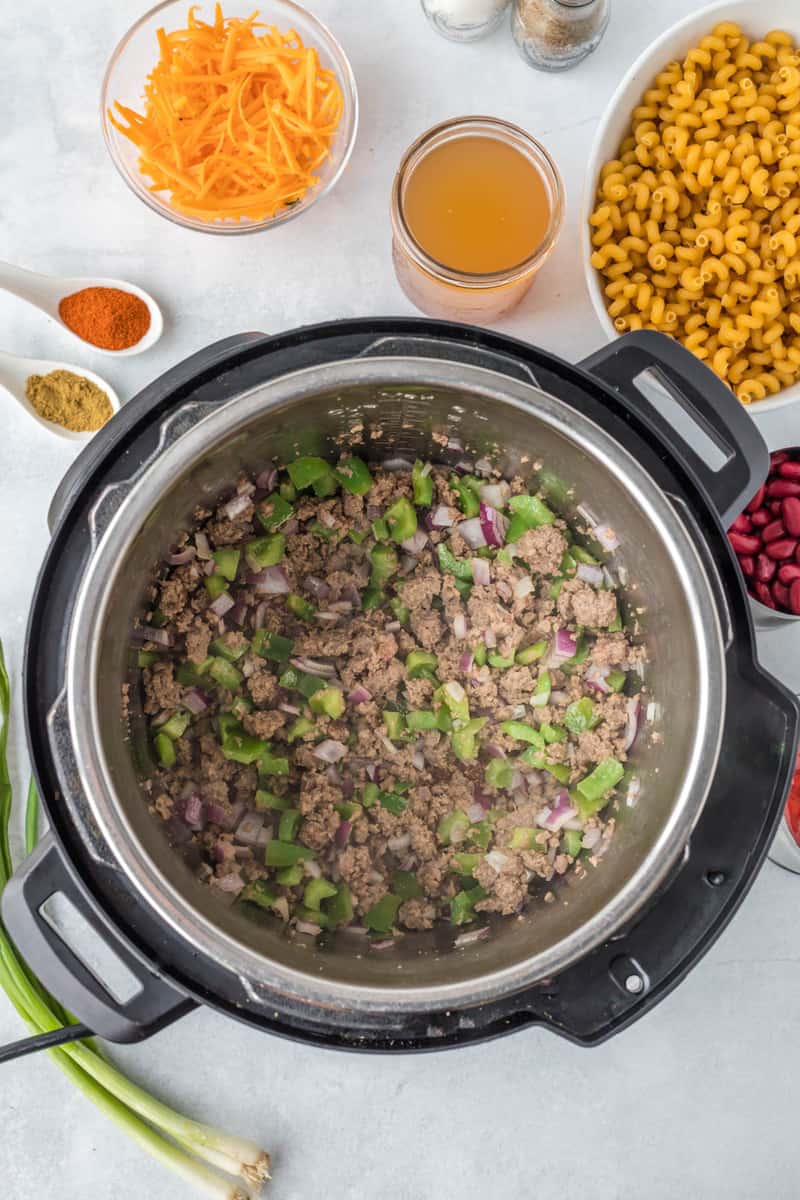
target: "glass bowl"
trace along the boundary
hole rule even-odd
[[[342,116],[327,159],[315,172],[319,181],[296,203],[272,216],[259,219],[204,220],[181,212],[173,207],[166,194],[150,191],[150,179],[139,170],[139,150],[109,121],[108,112],[116,100],[136,110],[141,110],[146,79],[160,57],[156,31],[162,27],[169,31],[185,27],[191,0],[166,0],[136,22],[115,48],[105,72],[101,93],[101,118],[105,141],[113,162],[127,185],[151,210],[185,228],[220,235],[238,235],[262,231],[296,219],[333,188],[347,165],[355,142],[358,122],[358,100],[356,82],[347,56],[324,24],[294,0],[269,0],[257,5],[259,19],[284,31],[295,29],[306,45],[317,50],[321,66],[335,71],[343,94],[344,104]],[[224,0],[225,17],[249,17],[254,11],[253,0]],[[213,22],[215,4],[204,1],[191,6],[202,21]]]

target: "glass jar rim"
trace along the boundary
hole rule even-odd
[[[393,230],[406,252],[425,271],[441,281],[469,288],[486,288],[507,284],[528,273],[547,257],[554,245],[563,223],[565,196],[563,181],[553,158],[542,144],[524,129],[514,124],[495,117],[477,115],[449,119],[428,129],[415,140],[404,154],[394,178],[391,204]],[[406,220],[403,205],[403,188],[407,178],[434,142],[448,134],[460,135],[478,133],[505,141],[528,155],[540,172],[551,201],[550,219],[542,241],[527,258],[508,268],[489,273],[474,273],[459,271],[429,255],[415,238]]]

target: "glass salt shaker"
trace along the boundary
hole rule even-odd
[[[514,0],[512,19],[512,34],[519,50],[525,60],[535,68],[551,72],[566,70],[576,65],[596,48],[604,35],[610,15],[610,0]]]
[[[486,36],[496,29],[509,5],[512,0],[421,0],[422,9],[433,28],[444,37],[454,41],[472,41]]]

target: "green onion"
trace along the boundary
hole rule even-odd
[[[571,554],[577,562],[583,563],[589,565],[600,565],[597,559],[581,546],[574,544],[571,548]]]
[[[69,1044],[49,1052],[60,1068],[89,1099],[142,1147],[191,1185],[196,1195],[216,1200],[245,1200],[245,1192],[206,1167],[199,1160],[256,1186],[268,1176],[269,1156],[255,1144],[225,1134],[209,1126],[185,1118],[130,1081],[87,1041]],[[33,1034],[50,1033],[66,1026],[57,1003],[50,997],[19,956],[0,922],[0,984]],[[12,793],[6,758],[10,703],[10,687],[0,642],[0,893],[9,881],[12,869],[8,832]],[[29,850],[35,844],[37,801],[35,786],[31,782],[26,825]]]

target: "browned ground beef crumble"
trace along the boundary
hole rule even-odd
[[[615,822],[602,809],[615,794],[613,785],[591,804],[577,787],[601,762],[623,764],[635,733],[639,703],[635,673],[621,678],[643,655],[620,626],[617,599],[597,566],[581,567],[568,554],[574,536],[558,516],[523,532],[508,549],[474,549],[450,472],[431,469],[432,507],[414,507],[411,472],[374,469],[368,494],[299,492],[290,507],[280,504],[275,471],[259,476],[260,488],[245,475],[216,510],[196,509],[196,522],[157,572],[139,628],[141,701],[161,763],[146,782],[152,811],[168,823],[172,837],[200,851],[199,876],[230,901],[257,903],[308,934],[336,924],[365,924],[376,933],[428,929],[440,918],[467,925],[484,913],[515,914],[526,904],[532,883],[577,871],[606,846]],[[399,499],[417,514],[418,533],[403,549],[379,524]],[[265,568],[253,560],[247,545],[278,533],[286,540],[283,556]],[[463,564],[471,562],[485,583],[462,584],[440,564],[441,546]],[[522,481],[471,480],[500,504],[525,492]],[[397,566],[384,580],[375,578],[375,546],[397,552]],[[457,731],[477,718],[484,722],[456,755]],[[509,733],[508,721],[525,723],[538,747]],[[567,630],[577,639],[576,662],[564,661],[563,639]],[[297,863],[267,866],[278,842]],[[408,730],[420,710],[441,727]],[[408,657],[422,651],[430,665],[409,673]],[[575,718],[575,702],[589,700],[590,723]],[[276,634],[283,658],[262,656]],[[316,701],[295,687],[299,679],[318,689]],[[510,512],[494,517],[501,542]]]

